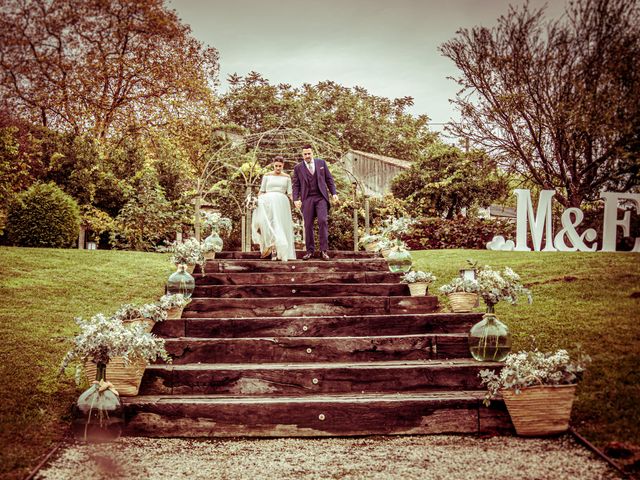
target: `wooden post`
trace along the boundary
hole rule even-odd
[[[195,200],[195,217],[194,222],[195,238],[199,241],[201,240],[200,223],[200,215],[201,197],[198,195]]]
[[[245,251],[251,251],[252,247],[252,238],[251,234],[252,230],[252,211],[249,209],[247,209],[246,220],[246,244],[247,250]]]
[[[242,252],[246,252],[246,216],[243,214],[241,217],[241,250]]]
[[[85,241],[86,229],[84,226],[80,226],[80,228],[78,240],[78,249],[84,249],[85,247]]]
[[[353,188],[353,218],[354,226],[353,224],[354,234],[354,252],[358,252],[358,224],[357,201],[357,183],[355,182],[352,184]]]
[[[369,197],[365,194],[364,200],[365,212],[365,233],[366,235],[370,235],[370,208]]]

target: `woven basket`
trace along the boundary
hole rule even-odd
[[[386,260],[391,251],[391,249],[382,249],[381,251],[380,249],[380,253]]]
[[[184,310],[184,307],[174,307],[167,310],[167,319],[181,319],[183,310]]]
[[[151,319],[140,317],[142,318],[124,320],[123,323],[126,326],[130,326],[139,324],[144,326],[145,332],[150,333],[155,325],[155,321]]]
[[[370,252],[377,252],[378,242],[371,242],[373,243],[368,243],[364,244],[364,247],[365,251]]]
[[[212,251],[204,253],[204,259],[207,260],[214,260],[215,258],[216,253],[215,251]]]
[[[540,436],[551,435],[565,432],[569,427],[569,421],[575,394],[576,385],[546,385],[523,388],[517,396],[513,390],[502,390],[501,393],[510,415],[513,424],[518,435],[525,436]]]
[[[106,375],[106,380],[112,383],[114,387],[118,392],[120,396],[137,396],[141,382],[146,366],[146,362],[142,360],[132,361],[126,366],[122,357],[115,357],[107,364]],[[86,362],[84,370],[88,381],[91,382],[95,380],[97,368],[96,364],[92,362]]]
[[[476,304],[478,297],[477,293],[459,292],[456,292],[448,294],[452,310],[457,313],[469,312],[473,309]]]
[[[413,282],[415,283],[410,283],[408,284],[411,296],[425,296],[428,290],[429,283],[425,282]]]

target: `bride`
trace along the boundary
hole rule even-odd
[[[283,172],[284,160],[282,156],[275,156],[273,163],[273,171],[263,176],[258,199],[258,205],[253,214],[252,225],[252,241],[259,244],[263,259],[270,255],[273,260],[279,259],[283,261],[296,259],[292,219],[290,203],[292,192],[292,184],[290,176]]]

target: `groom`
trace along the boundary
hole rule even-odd
[[[337,202],[338,198],[333,178],[325,161],[321,159],[314,159],[311,145],[305,145],[302,149],[303,161],[295,166],[292,187],[294,204],[297,209],[301,208],[304,220],[306,253],[302,260],[308,260],[313,257],[315,249],[314,230],[314,219],[317,218],[320,250],[322,260],[329,260],[328,249],[328,213],[330,206],[329,191],[332,195],[333,202]]]

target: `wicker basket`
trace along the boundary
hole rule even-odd
[[[380,242],[371,242],[373,243],[368,243],[364,244],[364,247],[365,251],[370,252],[377,252],[378,250],[378,243]]]
[[[177,319],[181,319],[183,310],[184,310],[184,307],[174,307],[167,310],[167,319],[173,319],[173,320]]]
[[[428,290],[429,283],[425,282],[413,282],[415,283],[410,283],[408,284],[411,296],[425,296]]]
[[[207,260],[214,260],[215,258],[216,252],[214,251],[211,251],[204,253],[204,259]]]
[[[381,251],[380,249],[380,253],[386,260],[391,251],[391,249],[382,249]]]
[[[126,366],[122,357],[115,357],[107,364],[106,375],[106,380],[112,383],[114,387],[118,392],[120,396],[137,396],[141,382],[146,366],[145,360],[132,361]],[[85,374],[89,382],[95,380],[97,368],[96,364],[92,362],[85,362]]]
[[[523,388],[518,395],[512,390],[502,390],[501,393],[510,415],[513,424],[518,435],[525,436],[541,436],[557,434],[564,432],[569,428],[569,421],[575,394],[576,385],[545,385]]]
[[[137,324],[143,325],[146,332],[149,333],[151,332],[155,324],[155,321],[151,319],[140,317],[141,318],[123,320],[123,324],[126,326],[139,325]]]
[[[469,312],[473,309],[477,302],[478,296],[476,293],[460,292],[456,292],[448,294],[452,310],[457,313]]]

